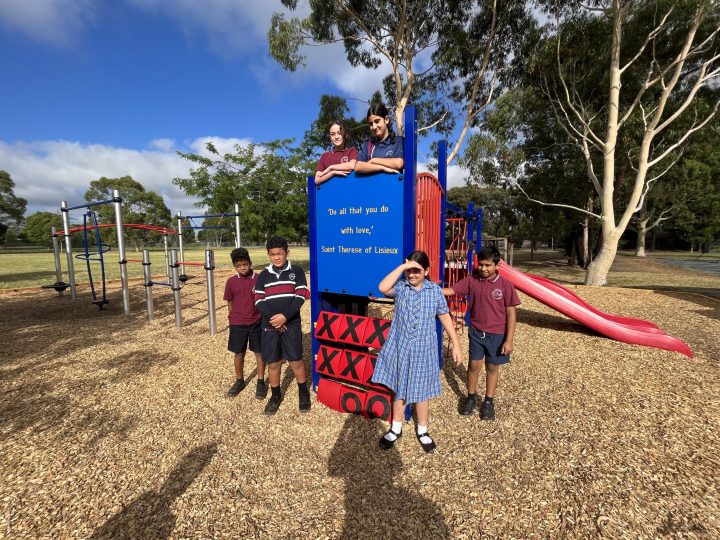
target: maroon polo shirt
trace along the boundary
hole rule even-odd
[[[455,293],[463,296],[469,294],[470,322],[473,328],[487,333],[506,334],[506,308],[521,304],[514,287],[509,281],[501,277],[499,273],[491,279],[484,279],[470,275],[452,286]]]
[[[316,171],[323,171],[332,165],[349,162],[349,161],[356,160],[358,156],[358,150],[352,147],[341,150],[333,150],[323,153],[321,156]]]
[[[224,295],[224,300],[232,303],[232,308],[228,315],[229,325],[252,325],[260,321],[262,315],[255,306],[254,294],[254,290],[259,274],[253,271],[247,277],[236,273],[227,280]]]

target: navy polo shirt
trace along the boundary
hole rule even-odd
[[[382,141],[378,141],[371,139],[362,144],[357,160],[366,162],[373,158],[404,158],[404,138],[401,136],[395,136],[394,141],[391,142],[392,137],[388,136]]]

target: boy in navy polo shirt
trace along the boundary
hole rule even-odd
[[[471,415],[476,405],[476,389],[483,358],[485,362],[486,378],[486,393],[481,408],[480,415],[483,420],[494,420],[495,416],[493,401],[499,377],[499,366],[510,362],[516,323],[516,306],[520,304],[517,294],[513,285],[498,273],[497,265],[500,260],[500,254],[496,247],[482,249],[478,255],[478,267],[473,273],[449,288],[442,288],[444,296],[460,295],[464,296],[469,294],[470,326],[468,330],[470,345],[470,360],[467,375],[467,384],[468,396],[461,411],[461,415]]]
[[[271,390],[271,397],[265,408],[265,415],[272,415],[276,413],[282,400],[280,385],[281,369],[282,360],[287,360],[295,376],[299,391],[299,408],[301,412],[309,411],[311,405],[309,391],[307,387],[305,366],[303,356],[300,310],[304,302],[309,296],[305,274],[302,268],[292,264],[288,259],[289,250],[287,240],[277,237],[269,239],[266,245],[271,264],[262,271],[255,286],[255,305],[262,314],[262,356],[268,367]]]
[[[245,386],[244,373],[244,363],[245,353],[249,345],[250,350],[255,353],[257,368],[257,382],[256,399],[264,399],[267,394],[267,387],[264,379],[265,367],[261,354],[261,336],[260,323],[261,315],[254,303],[254,288],[258,278],[258,273],[254,272],[248,251],[244,248],[235,248],[230,255],[233,266],[237,273],[227,280],[224,293],[224,300],[228,302],[229,335],[228,342],[228,350],[234,353],[234,364],[236,381],[227,392],[230,397],[236,397]]]

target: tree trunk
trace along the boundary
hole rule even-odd
[[[575,234],[573,234],[571,241],[570,247],[570,251],[568,255],[568,266],[574,267],[577,266],[577,256],[576,241]]]
[[[599,252],[595,258],[589,265],[586,270],[585,285],[602,286],[607,283],[607,276],[616,256],[620,235],[617,234],[616,230],[609,232],[603,231],[600,240],[602,245]]]
[[[534,261],[535,249],[535,241],[533,238],[530,243],[531,255],[531,261]]]
[[[636,251],[635,255],[638,257],[645,257],[646,255],[645,249],[646,245],[646,239],[648,218],[645,218],[638,221],[638,225],[636,245]]]
[[[582,225],[582,236],[581,253],[582,265],[585,269],[589,264],[590,259],[589,254],[590,251],[589,246],[589,218],[584,218]]]

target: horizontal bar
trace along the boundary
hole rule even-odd
[[[91,203],[88,203],[71,207],[64,209],[67,211],[83,208],[89,208],[93,206],[97,206],[106,204],[110,204],[114,202],[113,198],[108,200]]]
[[[198,215],[180,216],[180,218],[194,219],[205,218],[222,217],[235,216],[239,216],[242,214],[238,213],[228,213],[224,214],[214,214]]]

